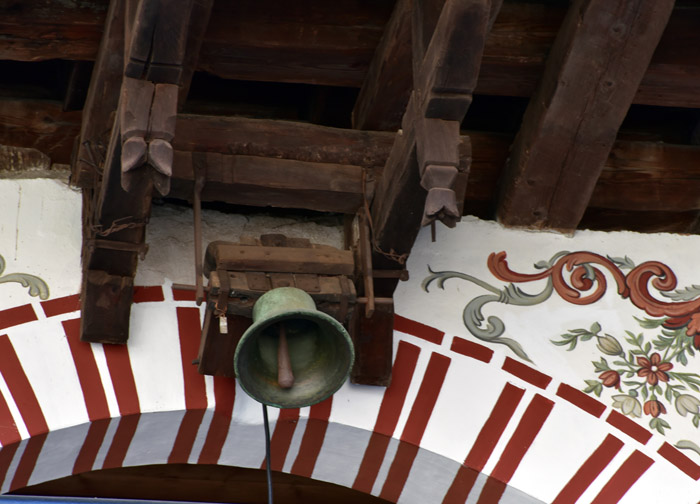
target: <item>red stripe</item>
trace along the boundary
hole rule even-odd
[[[107,364],[120,412],[121,416],[132,415],[140,413],[140,405],[128,351],[127,345],[121,345],[103,344]]]
[[[19,446],[19,442],[7,446],[3,446],[0,450],[0,486],[4,485],[5,479],[10,465]]]
[[[90,423],[89,429],[73,468],[72,474],[76,474],[92,470],[99,450],[103,442],[109,425],[111,420],[107,417]]]
[[[444,504],[455,502],[465,502],[473,486],[480,471],[482,471],[507,425],[514,413],[524,394],[524,390],[506,383],[498,399],[489,416],[483,425],[479,434],[457,474],[443,501]]]
[[[291,441],[299,418],[299,408],[281,409],[270,442],[270,449],[271,469],[275,471],[281,471],[284,465],[290,446]],[[264,459],[261,465],[261,469],[266,469],[266,462]]]
[[[176,301],[196,301],[196,292],[192,290],[188,290],[172,288],[173,299]]]
[[[298,454],[291,469],[291,473],[310,478],[321,450],[325,436],[332,407],[332,402],[333,396],[317,404],[311,406],[309,416],[299,450]]]
[[[107,469],[121,467],[137,429],[138,423],[140,418],[140,414],[132,414],[130,415],[122,415],[119,419],[119,423],[104,461],[102,469]]]
[[[89,419],[92,421],[110,417],[109,408],[99,372],[90,344],[80,341],[80,318],[62,322],[79,380],[83,395]]]
[[[30,304],[20,306],[0,311],[0,330],[13,326],[37,320],[37,317],[33,308]]]
[[[47,436],[49,432],[45,432],[36,435],[28,439],[10,486],[10,491],[27,486]]]
[[[394,329],[398,331],[406,333],[436,344],[441,344],[445,333],[429,326],[406,318],[396,314],[394,316]]]
[[[170,455],[167,463],[187,463],[207,406],[206,385],[204,376],[198,373],[191,361],[198,355],[199,340],[201,335],[200,322],[200,312],[198,308],[178,307],[176,311],[177,315],[183,374],[185,403],[187,410],[183,418]]]
[[[413,376],[420,351],[420,348],[400,340],[393,367],[391,384],[386,390],[381,404],[375,426],[353,485],[353,489],[366,493],[370,493],[386,452],[390,438],[393,434],[405,401],[406,395]]]
[[[433,353],[431,357],[401,437],[402,444],[407,443],[419,446],[443,384],[451,359],[438,353]],[[393,502],[398,500],[407,479],[417,451],[406,448],[397,451],[381,492],[380,497]]]
[[[184,384],[185,405],[187,409],[194,409],[207,408],[206,384],[204,376],[197,371],[197,367],[191,363],[198,355],[201,334],[200,321],[200,309],[192,307],[178,307],[176,310],[177,315]]]
[[[654,461],[636,449],[620,467],[592,502],[591,504],[610,504],[617,503],[631,487],[653,463]]]
[[[0,395],[0,442],[4,448],[5,447],[11,444],[19,442],[21,438],[17,427],[4,396]]]
[[[577,471],[556,497],[552,504],[574,504],[591,484],[608,465],[623,446],[623,442],[608,433],[605,439],[601,444],[588,458]]]
[[[542,389],[546,389],[552,379],[551,377],[507,356],[502,367],[503,370],[516,376],[525,381]]]
[[[518,466],[548,417],[554,405],[552,401],[538,394],[537,393],[528,406],[513,434],[502,454],[491,475],[493,477],[507,483],[511,478]]]
[[[615,410],[612,410],[606,420],[610,424],[642,444],[646,444],[652,436],[652,433],[629,418]]]
[[[24,372],[20,362],[9,338],[5,335],[0,336],[0,369],[16,405],[20,412],[30,436],[34,436],[48,432],[48,427],[42,411],[31,385]]]
[[[490,362],[493,355],[493,350],[474,342],[469,341],[459,337],[454,337],[451,346],[451,350],[458,353],[481,361],[486,363]]]
[[[201,464],[216,464],[219,460],[224,443],[228,434],[235,398],[235,380],[231,378],[221,377],[214,377],[215,410],[207,434],[198,462]]]
[[[658,451],[658,453],[689,476],[695,480],[700,479],[700,466],[692,461],[691,459],[669,444],[665,442]]]
[[[167,463],[187,463],[193,446],[196,439],[196,436],[204,416],[205,409],[199,409],[195,410],[187,410],[180,425],[173,447],[168,459]]]
[[[603,403],[568,385],[561,383],[558,389],[557,395],[596,417],[600,418],[606,407]]]
[[[133,303],[152,302],[157,302],[164,301],[164,294],[161,286],[138,286],[134,287],[133,292]]]
[[[492,476],[489,476],[486,481],[479,495],[477,504],[497,504],[500,500],[508,484]]]
[[[66,313],[74,312],[80,310],[80,299],[78,294],[67,296],[50,300],[40,302],[46,317],[51,317]]]

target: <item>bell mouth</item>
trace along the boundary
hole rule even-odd
[[[237,379],[244,391],[256,401],[279,408],[298,408],[312,405],[322,401],[334,394],[348,378],[354,359],[354,349],[348,333],[339,322],[329,315],[306,306],[300,309],[287,306],[285,310],[273,310],[263,304],[253,324],[244,334],[238,344],[234,358],[234,366]],[[285,330],[289,357],[294,378],[293,385],[288,388],[280,385],[278,355],[280,340],[280,328],[283,324]],[[263,297],[275,291],[269,291],[257,301],[264,302]]]

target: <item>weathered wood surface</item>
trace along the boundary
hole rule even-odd
[[[59,101],[0,98],[0,144],[36,149],[50,157],[54,163],[70,164],[71,155],[77,134],[80,130],[81,113],[77,111],[64,112]]]
[[[276,3],[274,9],[264,0],[243,0],[236,2],[217,1],[214,6],[210,27],[205,36],[199,67],[214,74],[229,78],[362,87],[394,2],[389,0],[333,3],[322,0]],[[543,70],[545,60],[566,11],[566,3],[505,2],[487,40],[476,93],[509,96],[531,96]],[[5,36],[0,51],[0,59],[31,61],[58,58],[93,61],[97,55],[108,2],[103,0],[52,2],[51,7],[43,0],[16,1],[14,9],[0,17],[0,31]],[[696,2],[679,1],[633,102],[639,104],[700,107],[700,63],[693,49],[700,46],[700,7]],[[400,120],[396,122],[385,129],[395,129]]]
[[[206,182],[202,191],[202,200],[215,201],[239,205],[276,207],[283,208],[300,208],[318,211],[354,214],[363,203],[362,168],[351,165],[309,162],[253,156],[206,153],[202,161],[206,167]],[[185,200],[191,199],[194,183],[192,153],[177,151],[174,158],[173,173],[169,196]]]
[[[358,384],[380,386],[389,386],[391,379],[392,345],[393,333],[394,311],[393,304],[377,304],[371,318],[366,318],[363,304],[358,304],[353,312],[353,316],[349,324],[349,330],[355,346],[355,361],[351,373],[351,382]]]
[[[674,4],[674,0],[661,0],[650,3],[643,0],[578,0],[572,4],[554,44],[539,86],[526,111],[521,128],[516,138],[502,179],[497,217],[505,225],[556,229],[570,232],[576,228],[584,212],[620,127],[665,27]]]

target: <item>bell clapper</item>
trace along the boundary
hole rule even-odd
[[[278,383],[281,388],[288,389],[294,385],[294,380],[288,348],[285,325],[282,322],[279,326],[278,359]]]

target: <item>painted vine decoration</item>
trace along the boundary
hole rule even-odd
[[[29,290],[28,292],[30,296],[38,297],[43,300],[48,299],[49,295],[49,288],[44,280],[37,276],[25,273],[13,273],[3,274],[6,266],[5,258],[0,254],[0,283],[18,283]]]
[[[518,356],[531,361],[520,343],[504,335],[506,327],[502,320],[495,316],[484,317],[483,310],[490,302],[523,306],[533,306],[544,302],[554,293],[567,302],[578,305],[588,305],[597,301],[606,293],[610,277],[618,294],[646,313],[646,318],[635,318],[642,329],[659,331],[653,338],[627,330],[625,336],[606,334],[597,321],[589,329],[579,328],[571,330],[551,342],[573,352],[580,343],[595,342],[601,358],[592,362],[594,378],[586,380],[585,392],[599,396],[607,387],[612,393],[612,406],[627,416],[639,418],[649,418],[649,427],[662,434],[671,426],[664,418],[673,408],[681,416],[689,419],[697,429],[700,425],[700,375],[682,370],[700,349],[700,284],[677,290],[677,278],[669,266],[657,261],[648,261],[636,266],[630,258],[606,257],[586,251],[572,252],[561,251],[548,260],[535,263],[535,273],[518,273],[509,268],[505,252],[492,253],[487,260],[488,269],[497,279],[509,283],[502,289],[467,274],[453,271],[433,271],[423,280],[423,289],[427,291],[433,282],[442,289],[448,279],[460,279],[468,281],[490,292],[469,300],[463,311],[463,321],[470,333],[480,340],[505,345]],[[526,293],[517,284],[546,280],[538,293]],[[691,449],[700,454],[700,445],[683,439],[675,445],[680,448]],[[651,289],[663,299],[655,297]]]

